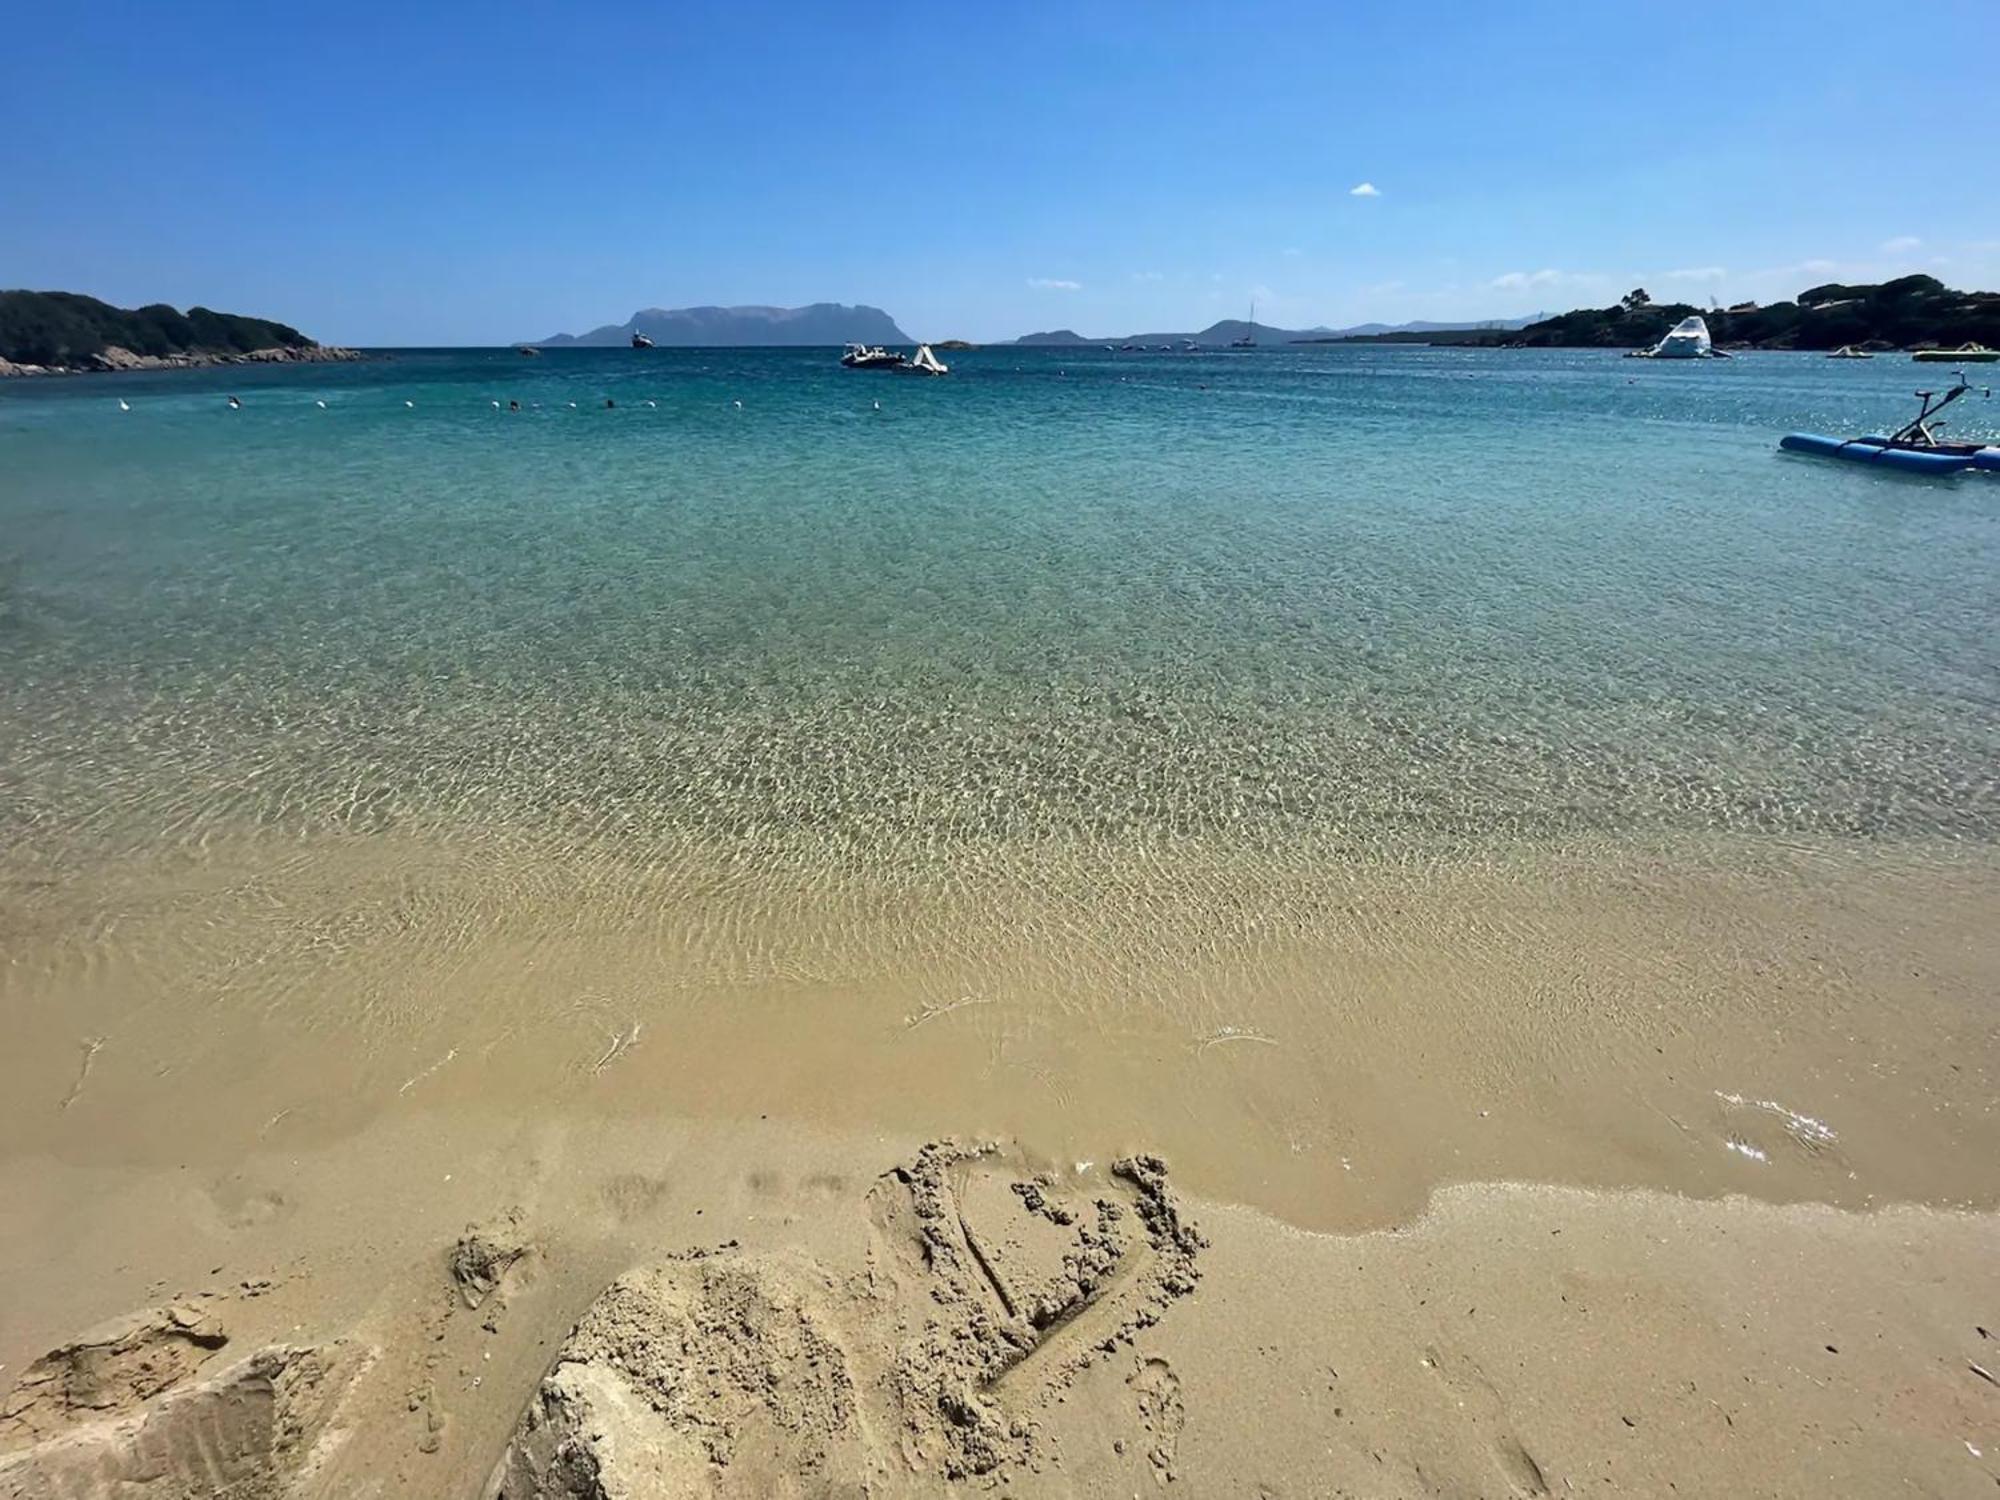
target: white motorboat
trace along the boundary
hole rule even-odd
[[[846,368],[871,368],[896,369],[905,367],[908,363],[908,358],[898,351],[893,351],[881,346],[869,346],[862,344],[848,344],[839,361]]]
[[[1665,359],[1717,358],[1713,347],[1710,332],[1703,318],[1698,315],[1690,315],[1679,323],[1649,350],[1633,351],[1633,357]]]

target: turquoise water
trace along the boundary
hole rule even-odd
[[[839,370],[830,351],[409,351],[369,364],[7,383],[0,394],[0,840],[53,858],[196,838],[230,825],[339,830],[511,828],[626,845],[799,843],[886,868],[987,841],[1224,836],[1267,847],[1302,838],[1371,850],[1687,834],[1992,839],[2000,806],[2000,480],[1911,481],[1776,452],[1782,432],[1881,430],[1943,375],[1892,357],[1865,364],[1771,354],[1706,365],[1631,364],[1601,353],[1342,348],[1166,356],[998,349],[957,353],[941,382]],[[2000,408],[1972,402],[1964,429],[2000,430]]]

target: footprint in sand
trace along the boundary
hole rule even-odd
[[[1141,1420],[1152,1439],[1148,1454],[1156,1481],[1163,1486],[1173,1481],[1179,1441],[1186,1419],[1180,1381],[1167,1360],[1157,1357],[1144,1357],[1126,1383],[1135,1391]]]
[[[607,1178],[600,1189],[601,1200],[606,1213],[613,1224],[621,1226],[646,1218],[655,1212],[668,1195],[671,1186],[665,1179],[640,1173],[620,1173]]]
[[[1512,1431],[1500,1392],[1471,1358],[1456,1353],[1449,1362],[1439,1348],[1427,1347],[1422,1364],[1430,1369],[1484,1433],[1495,1464],[1517,1498],[1546,1497],[1552,1493],[1538,1461]]]
[[[237,1177],[214,1182],[199,1190],[196,1208],[215,1228],[233,1233],[283,1221],[295,1211],[295,1205],[281,1191],[255,1186]]]

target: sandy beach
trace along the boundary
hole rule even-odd
[[[1178,1200],[1178,1219],[1200,1234],[1183,1291],[1159,1292],[1161,1256],[1133,1225],[1121,1268],[1047,1332],[1008,1312],[996,1288],[1029,1286],[1076,1233],[1028,1210],[1012,1184],[1038,1182],[1064,1211],[1134,1201],[1108,1166],[1044,1161],[1014,1146],[964,1159],[947,1210],[956,1256],[914,1254],[908,1172],[925,1150],[907,1139],[845,1139],[775,1125],[562,1128],[493,1116],[472,1150],[444,1146],[432,1119],[381,1126],[331,1152],[247,1159],[224,1181],[35,1164],[6,1170],[9,1199],[66,1228],[62,1273],[10,1301],[8,1348],[62,1347],[104,1305],[164,1309],[151,1367],[198,1321],[207,1338],[147,1406],[108,1358],[83,1382],[22,1380],[1,1410],[0,1494],[628,1495],[1241,1494],[1248,1495],[1829,1494],[1980,1494],[1992,1485],[1994,1269],[2000,1234],[1992,1215],[1905,1207],[1869,1212],[1528,1185],[1445,1188],[1406,1226],[1352,1235],[1305,1232],[1246,1208]],[[600,1392],[589,1481],[502,1459],[545,1377],[596,1375],[611,1371],[661,1404]],[[617,1277],[653,1287],[623,1324],[594,1304]],[[242,1365],[272,1351],[311,1381],[246,1382]],[[465,1279],[461,1248],[497,1246],[490,1285]],[[128,1257],[132,1225],[149,1226],[145,1264]],[[964,1253],[975,1235],[992,1272]]]
[[[1094,890],[1135,892],[1132,908],[1080,902],[1043,851],[1039,886],[996,873],[986,889],[773,901],[773,885],[581,863],[567,870],[376,839],[300,850],[253,837],[186,866],[124,865],[12,890],[0,1247],[0,1495],[728,1495],[1384,1495],[1988,1493],[2000,1434],[2000,1280],[1991,945],[1980,936],[1997,877],[1970,861],[1942,893],[1930,858],[1854,872],[1807,849],[1752,868],[1616,856],[1345,871],[1337,883],[1183,857],[1093,868]]]
[[[1892,38],[1878,6],[1215,4],[481,6],[421,0],[392,7],[15,5],[2,28],[10,144],[0,175],[0,1500],[2000,1500],[2000,403],[2000,233],[1971,82],[2000,50],[2000,3],[1950,0]]]

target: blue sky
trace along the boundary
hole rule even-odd
[[[1955,285],[2000,286],[2000,160],[1983,60],[2000,54],[2000,3],[1948,0],[1918,10],[1843,3],[1336,4],[1017,3],[731,4],[54,4],[17,0],[5,29],[9,130],[0,152],[0,285],[83,290],[126,305],[161,300],[280,317],[325,340],[367,344],[492,343],[621,321],[638,306],[831,300],[877,303],[918,336],[992,338],[1065,325],[1098,334],[1199,327],[1258,301],[1259,319],[1284,326],[1499,316],[1609,302],[1633,284],[1700,302],[1786,295],[1819,281],[1929,270]]]

